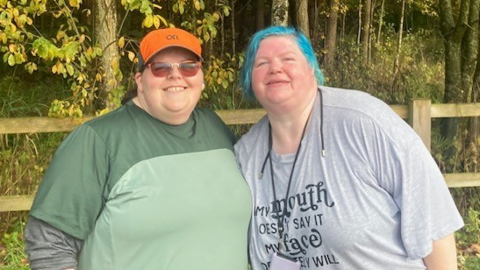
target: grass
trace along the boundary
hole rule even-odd
[[[5,270],[26,270],[30,269],[26,256],[24,249],[25,244],[24,241],[23,233],[25,225],[25,221],[20,221],[12,227],[10,232],[5,232],[1,238],[0,249],[0,269]]]

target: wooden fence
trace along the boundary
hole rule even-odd
[[[390,107],[401,117],[407,121],[422,139],[428,149],[430,150],[431,138],[431,122],[433,118],[460,117],[475,117],[480,116],[480,103],[462,104],[431,104],[430,99],[414,99],[407,105],[391,105]],[[91,117],[79,119],[61,119],[42,117],[28,117],[24,118],[0,118],[0,134],[46,133],[57,132],[67,132],[72,130],[77,126],[85,121],[91,119]],[[228,125],[243,124],[252,124],[257,122],[266,113],[261,109],[249,109],[247,110],[226,110],[216,112]],[[24,211],[30,209],[34,195],[15,195],[13,196],[0,196],[0,212],[15,211]],[[449,173],[444,175],[446,183],[450,188],[480,186],[480,173]]]

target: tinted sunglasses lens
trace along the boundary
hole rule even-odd
[[[157,77],[166,77],[170,72],[172,65],[169,63],[155,62],[150,65],[150,68],[153,75]]]
[[[200,68],[200,63],[198,62],[187,62],[185,63],[180,63],[179,65],[179,69],[182,75],[187,77],[194,76],[197,74]]]

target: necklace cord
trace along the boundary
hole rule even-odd
[[[322,147],[321,152],[323,157],[327,156],[326,155],[326,152],[324,143],[323,128],[323,97],[321,89],[319,87],[318,92],[319,90],[320,100],[320,118],[321,116],[320,127],[321,143]],[[259,179],[262,179],[266,165],[267,162],[270,157],[270,149],[267,153],[263,162],[261,171],[259,175]]]
[[[310,114],[305,123],[297,150],[295,156],[290,174],[287,188],[285,198],[285,206],[283,209],[283,214],[281,215],[279,214],[277,218],[277,222],[279,237],[281,240],[283,237],[284,226],[283,221],[283,216],[285,216],[287,211],[288,199],[290,189],[293,177],[295,166],[297,162],[299,155],[301,151],[302,141],[303,140],[310,117]],[[269,157],[270,155],[269,161],[271,177],[272,188],[274,197],[274,202],[276,206],[277,199],[274,177],[273,162],[271,156],[271,152],[273,149],[273,141],[271,127],[270,122],[269,125]],[[277,207],[280,207],[279,202]],[[280,209],[277,210],[280,212]]]
[[[277,223],[278,229],[280,241],[281,241],[283,238],[284,225],[282,217],[286,215],[288,202],[288,198],[293,176],[294,171],[296,163],[300,153],[302,143],[311,114],[310,113],[304,126],[299,144],[295,156],[290,174],[286,193],[285,200],[285,206],[283,210],[283,215],[278,214]],[[261,171],[258,178],[262,180],[267,161],[269,161],[272,187],[274,199],[274,204],[277,200],[275,185],[274,176],[273,162],[271,157],[271,153],[273,149],[273,145],[272,130],[270,122],[269,123],[268,151],[263,162]],[[318,88],[320,100],[320,125],[321,147],[322,147],[321,152],[322,156],[325,157],[326,153],[324,142],[323,125],[324,110],[323,109],[323,97],[322,92],[320,88]],[[281,248],[281,242],[280,243],[279,252]],[[281,206],[278,204],[279,208]]]
[[[322,92],[320,88],[318,88],[320,99],[320,115],[321,119],[320,124],[320,130],[322,149],[322,156],[325,157],[326,155],[325,147],[324,142],[323,126],[324,122],[323,119],[324,115],[323,110],[323,96]]]

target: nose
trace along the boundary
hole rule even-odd
[[[283,71],[282,68],[282,63],[276,60],[274,62],[273,60],[270,64],[269,72],[270,74],[274,74],[279,73]]]
[[[179,66],[177,65],[172,65],[172,66],[168,75],[168,78],[178,78],[182,77],[182,76],[179,70]]]

